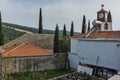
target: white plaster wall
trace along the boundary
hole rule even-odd
[[[99,40],[95,41],[85,40],[87,41],[83,40],[71,39],[71,53],[75,53],[73,54],[68,54],[72,57],[68,58],[71,60],[69,61],[73,60],[72,63],[70,62],[72,67],[73,65],[74,67],[78,65],[75,62],[79,63],[80,62],[89,64],[96,65],[97,59],[98,55],[99,56],[97,65],[100,66],[109,68],[113,69],[120,70],[120,45],[119,47],[115,45],[120,44],[120,42],[112,41],[101,41]],[[77,55],[74,55],[75,54]],[[77,60],[79,61],[76,61]]]
[[[108,30],[105,30],[104,27],[104,26],[106,22],[102,22],[101,27],[101,31],[108,31],[112,31],[112,23],[108,22],[107,21],[108,26]]]
[[[69,58],[70,66],[72,69],[77,69],[78,67],[79,59],[78,61],[77,55],[76,55],[69,53],[68,58]]]

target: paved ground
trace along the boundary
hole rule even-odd
[[[77,73],[78,72],[75,72],[71,73],[57,77],[50,79],[47,80],[93,80],[89,78],[91,77],[81,77],[81,74]]]

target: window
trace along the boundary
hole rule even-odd
[[[106,30],[108,30],[108,25],[109,24],[105,23],[104,28]]]

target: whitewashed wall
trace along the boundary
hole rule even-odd
[[[112,31],[112,23],[108,22],[107,21],[108,26],[108,30],[104,30],[106,29],[104,27],[106,22],[102,22],[101,27],[101,31],[108,31]]]
[[[69,58],[70,66],[72,69],[77,69],[78,67],[79,59],[78,61],[77,55],[69,53],[68,58]]]
[[[120,41],[112,41],[108,40],[110,41],[106,40],[108,41],[102,40],[85,40],[75,39],[71,39],[71,53],[69,54],[70,66],[73,68],[77,69],[78,63],[80,62],[89,64],[96,65],[96,61],[97,63],[97,65],[100,66],[109,68],[113,69],[120,70],[120,46],[117,46],[117,44],[120,44]],[[99,55],[99,59],[98,57]],[[98,63],[97,61],[98,59]]]

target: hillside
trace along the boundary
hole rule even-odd
[[[25,26],[21,26],[21,25],[14,24],[3,22],[4,27],[5,26],[8,26],[14,28],[25,30],[33,33],[38,33],[38,29],[36,28],[29,27]],[[50,30],[44,29],[43,32],[45,34],[54,34],[54,30]],[[62,34],[63,32],[63,30],[59,30],[61,31],[58,33]],[[70,33],[71,32],[67,31],[67,35],[70,35]],[[77,32],[75,32],[75,34],[80,34]]]
[[[2,25],[3,27],[3,31],[4,39],[5,43],[8,43],[10,41],[20,37],[21,36],[27,33],[32,34],[36,33],[35,34],[38,32],[38,29],[25,26],[17,25],[18,24],[5,23],[5,21]],[[52,30],[44,30],[44,34],[54,34],[54,31]],[[63,34],[63,30],[61,30],[59,32],[61,36]],[[67,35],[71,34],[69,33],[71,32],[67,31]],[[77,31],[75,34],[79,34]]]
[[[19,37],[25,34],[25,32],[16,31],[16,30],[8,28],[3,26],[3,32],[5,43],[6,43]]]

